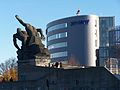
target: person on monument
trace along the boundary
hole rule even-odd
[[[42,40],[46,39],[45,38],[43,34],[41,29],[37,29],[33,26],[28,23],[22,22],[24,21],[20,19],[18,15],[15,15],[16,18],[20,23],[21,24],[24,26],[27,33],[29,37],[28,38],[29,45],[35,44],[42,45],[41,41],[40,40]],[[41,38],[39,35],[40,32]],[[39,39],[38,41],[38,37],[39,37],[40,41]],[[39,33],[38,34],[38,32],[39,32]]]

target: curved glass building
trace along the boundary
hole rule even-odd
[[[82,15],[80,16],[75,16],[61,19],[53,21],[47,24],[47,30],[46,28],[47,38],[47,46],[49,51],[51,55],[51,58],[52,62],[60,61],[65,62],[67,62],[72,59],[79,64],[85,66],[96,66],[96,49],[100,48],[99,47],[99,17],[95,15]]]

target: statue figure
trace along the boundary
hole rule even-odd
[[[14,46],[18,49],[17,53],[18,55],[18,59],[23,59],[21,60],[26,59],[24,60],[29,59],[30,59],[38,57],[41,55],[44,56],[42,55],[50,56],[47,48],[45,48],[43,42],[42,44],[42,40],[46,39],[45,38],[43,34],[41,29],[39,29],[41,28],[37,29],[33,26],[29,24],[24,22],[20,19],[18,15],[15,15],[16,18],[20,23],[21,24],[24,26],[26,31],[24,31],[19,28],[17,28],[17,33],[13,35],[13,40]],[[20,47],[19,47],[17,43],[17,39],[21,41],[22,43],[21,49]]]
[[[22,30],[19,28],[17,28],[17,33],[13,35],[13,42],[15,47],[19,50],[20,50],[20,48],[17,43],[17,40],[16,39],[20,40],[22,42],[22,46],[26,46],[26,43],[28,36],[27,32]]]
[[[40,45],[38,44],[42,44],[41,41],[42,40],[46,39],[45,38],[43,34],[41,29],[37,29],[33,26],[29,24],[24,22],[20,19],[18,15],[15,16],[16,18],[20,23],[21,24],[24,26],[27,33],[29,37],[28,38],[28,43],[29,41],[28,45],[36,44]],[[41,38],[40,36],[39,40],[40,38],[39,43],[37,39],[38,39],[39,35],[40,32]],[[37,41],[35,41],[36,39]],[[39,32],[39,33],[38,34],[38,32]]]

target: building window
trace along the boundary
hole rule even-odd
[[[95,35],[97,38],[97,29],[95,29]]]
[[[61,52],[53,53],[51,54],[51,58],[54,58],[65,57],[67,56],[67,51],[63,51],[65,52]]]
[[[97,27],[97,20],[95,20],[95,27]]]
[[[67,32],[63,32],[65,33],[60,33],[52,35],[48,37],[48,41],[61,38],[67,37]]]
[[[59,29],[66,28],[67,27],[67,23],[61,23],[63,24],[59,24],[49,27],[47,31],[49,32]]]
[[[97,40],[95,40],[95,45],[97,48]]]
[[[48,46],[48,50],[59,48],[63,47],[67,47],[67,42],[63,42],[54,44]]]

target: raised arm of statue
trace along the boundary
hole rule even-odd
[[[17,46],[17,41],[16,37],[17,39],[16,34],[14,34],[13,37],[13,43],[15,47],[19,50],[20,49],[18,45]]]
[[[43,34],[42,29],[38,28],[40,29],[36,29],[38,33],[39,32],[41,36],[42,41],[43,40],[45,40],[45,36]]]
[[[24,26],[28,25],[20,19],[18,15],[15,15],[16,19]]]

